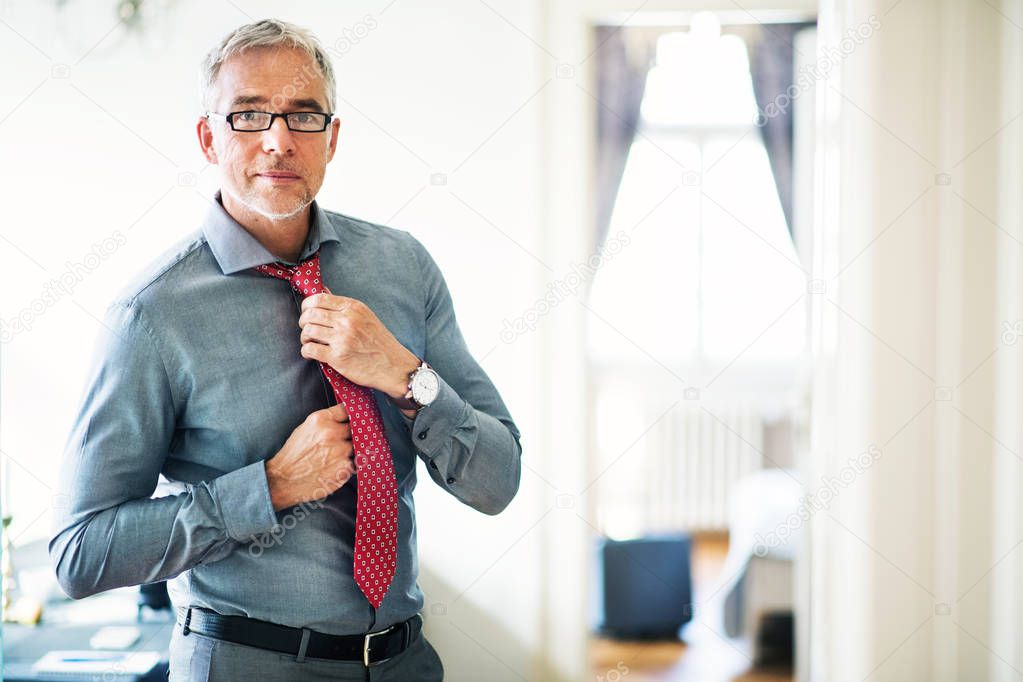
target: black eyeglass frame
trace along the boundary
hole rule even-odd
[[[283,118],[288,129],[293,132],[308,133],[323,133],[335,118],[333,113],[309,111],[303,111],[280,113],[276,113],[251,110],[246,110],[223,114],[216,112],[206,112],[206,117],[216,116],[226,121],[234,132],[262,132],[270,129],[277,118]],[[324,117],[323,127],[317,130],[306,130],[293,128],[288,117],[296,114],[311,114]],[[257,129],[251,128],[244,129],[236,128],[234,122],[234,117],[243,114],[262,114],[271,116],[266,127]]]

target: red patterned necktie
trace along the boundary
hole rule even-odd
[[[392,456],[385,435],[382,419],[371,389],[352,383],[326,363],[318,363],[333,388],[338,402],[344,405],[349,415],[356,464],[357,496],[356,536],[354,554],[354,579],[375,609],[379,607],[395,573],[397,524],[397,490]],[[324,291],[330,293],[322,282],[318,252],[294,268],[278,263],[255,266],[257,271],[270,276],[290,281],[293,288],[305,297]]]

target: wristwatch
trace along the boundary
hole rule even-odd
[[[392,402],[401,409],[414,409],[418,410],[431,404],[438,394],[439,390],[439,375],[423,360],[420,365],[410,373],[407,385],[409,391],[401,398],[391,398]]]

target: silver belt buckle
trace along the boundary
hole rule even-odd
[[[392,630],[395,626],[393,625],[383,630],[377,632],[367,633],[365,636],[364,641],[363,662],[366,667],[370,666],[369,656],[370,644],[372,637],[384,634]]]

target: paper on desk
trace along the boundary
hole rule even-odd
[[[114,650],[127,649],[134,645],[140,639],[141,633],[138,627],[132,626],[106,626],[98,630],[90,639],[89,645],[94,649],[110,649]]]
[[[81,650],[50,651],[35,663],[32,669],[34,673],[69,673],[143,675],[151,671],[161,660],[161,654],[156,651],[138,651],[134,652]]]

